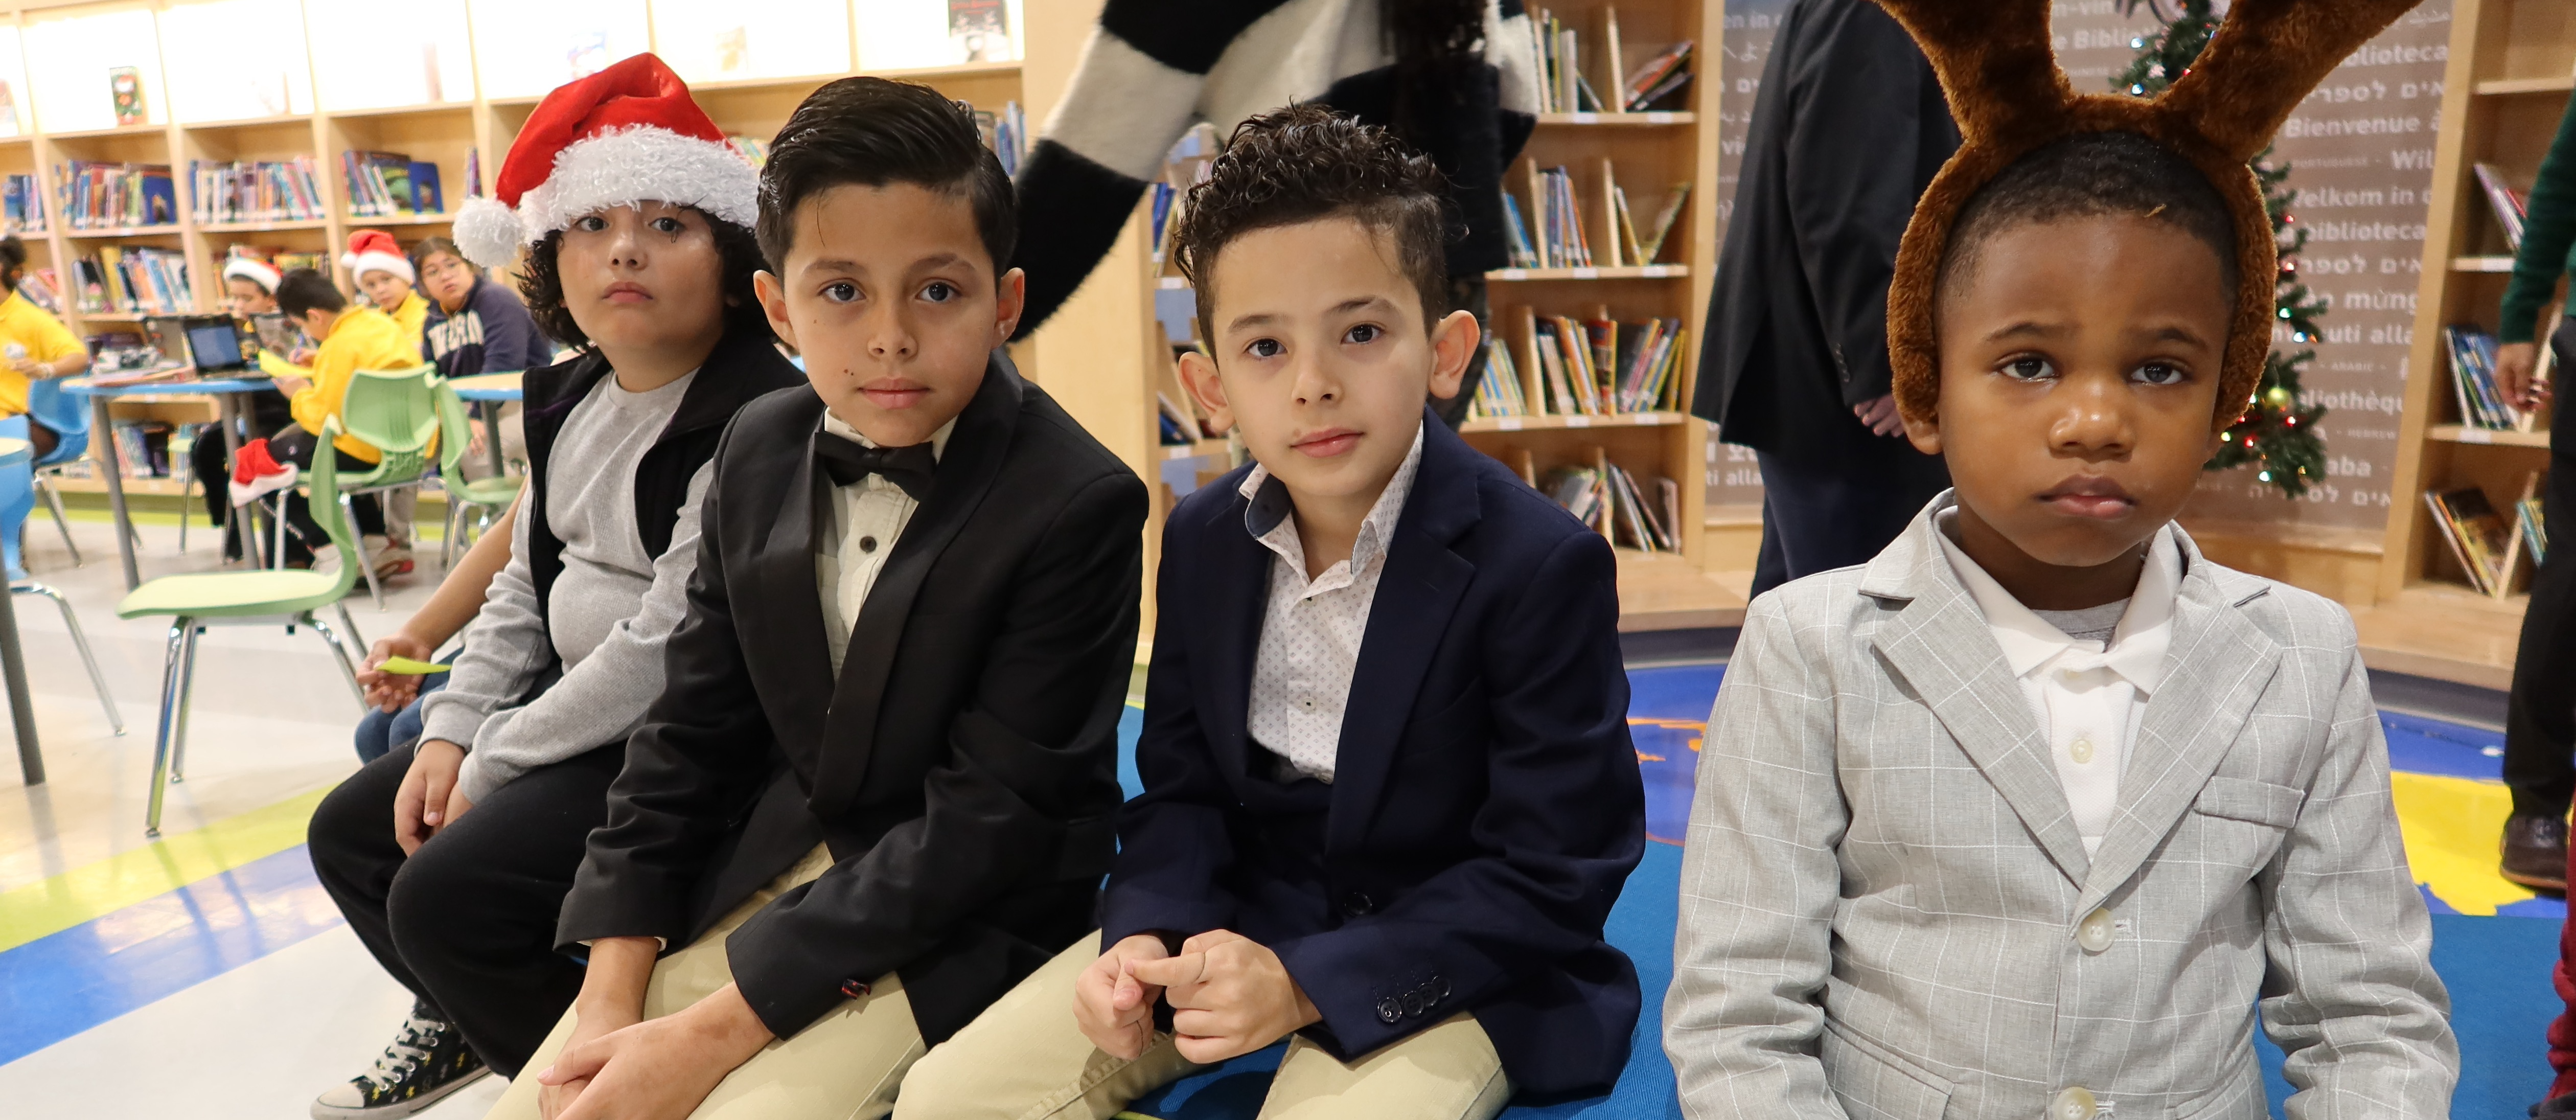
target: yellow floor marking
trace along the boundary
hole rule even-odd
[[[2428,886],[2434,895],[2463,914],[2492,916],[2498,906],[2531,899],[2533,893],[2500,877],[2498,839],[2511,808],[2510,792],[2502,783],[2458,777],[2397,772],[2391,775],[2394,798],[2414,879]]]
[[[0,893],[0,951],[5,951],[304,843],[309,819],[327,790],[317,791],[235,816],[32,883]]]

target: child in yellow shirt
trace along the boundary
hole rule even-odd
[[[88,369],[91,358],[88,348],[51,314],[27,300],[19,291],[28,252],[23,242],[15,235],[0,238],[0,289],[5,289],[5,298],[0,298],[0,436],[29,438],[36,459],[52,453],[60,439],[55,430],[27,416],[31,381],[68,376]],[[34,504],[32,465],[19,465],[0,471],[0,558],[12,580],[25,574],[19,553],[20,531]]]
[[[338,414],[356,370],[404,369],[420,364],[416,336],[407,336],[393,319],[372,307],[352,306],[323,274],[300,268],[283,277],[276,294],[280,310],[318,343],[310,378],[282,374],[275,378],[278,389],[287,395],[295,423],[269,438],[270,453],[278,460],[309,468],[325,420]],[[289,496],[286,515],[295,532],[288,545],[288,562],[310,562],[312,549],[328,541],[301,497]],[[363,471],[381,461],[381,450],[344,432],[333,440],[341,471]],[[354,516],[361,534],[381,537],[385,531],[382,509],[373,496],[359,496],[354,503]]]

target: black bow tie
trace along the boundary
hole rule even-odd
[[[861,481],[871,474],[880,475],[900,488],[917,502],[926,500],[932,487],[936,463],[931,444],[927,442],[892,448],[869,447],[829,432],[818,432],[813,440],[817,461],[837,486],[848,486]]]

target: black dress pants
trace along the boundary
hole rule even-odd
[[[2541,492],[2549,547],[2533,581],[2511,681],[2503,772],[2516,814],[2565,817],[2576,794],[2576,391],[2560,391],[2550,434],[2550,466]],[[2556,352],[2560,382],[2567,382],[2571,359],[2576,359],[2576,318],[2563,322],[2549,343]],[[2557,540],[2560,529],[2571,529],[2567,542]]]
[[[1750,593],[1757,596],[1796,578],[1867,562],[1899,536],[1930,499],[1951,484],[1944,460],[1914,451],[1901,437],[1882,437],[1890,446],[1882,453],[1831,465],[1789,460],[1769,452],[1756,452],[1764,486],[1763,535]]]
[[[226,441],[219,423],[199,425],[190,454],[193,475],[204,489],[203,495],[211,525],[224,526],[231,507],[226,483],[230,476]],[[244,442],[295,424],[287,399],[273,392],[243,394],[236,398],[244,412],[239,439]],[[239,542],[227,535],[227,558],[239,559]]]
[[[297,492],[285,496],[286,518],[292,531],[287,549],[289,560],[309,560],[315,550],[330,547],[329,537],[311,514],[307,499]],[[297,425],[290,425],[269,438],[271,456],[281,463],[294,463],[299,469],[309,471],[321,438]],[[354,496],[351,505],[356,531],[362,535],[383,535],[385,531],[383,507],[375,494]],[[371,471],[377,466],[334,448],[336,468],[345,475]]]
[[[606,821],[606,791],[624,762],[622,742],[531,771],[505,785],[405,858],[393,835],[393,800],[415,752],[403,745],[370,763],[324,798],[310,825],[309,848],[318,877],[366,948],[392,976],[460,1029],[472,1049],[503,1076],[515,1077],[577,996],[584,966],[554,950],[557,917],[582,860],[587,835]]]

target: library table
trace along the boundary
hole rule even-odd
[[[482,374],[451,379],[447,383],[461,400],[490,403],[484,411],[485,441],[491,477],[498,478],[505,472],[501,443],[501,403],[523,400],[523,370]]]
[[[129,592],[141,583],[134,546],[134,534],[115,447],[109,405],[112,400],[209,394],[218,400],[228,464],[239,447],[240,394],[276,391],[273,382],[265,377],[187,378],[108,385],[97,385],[90,376],[65,379],[64,392],[89,398],[92,406],[92,453],[103,467],[124,575]],[[210,487],[224,484],[224,478],[199,482]],[[235,521],[227,517],[226,530],[232,531]]]
[[[5,677],[5,685],[24,784],[30,786],[41,784],[46,780],[36,731],[21,645],[12,602],[15,595],[0,587],[0,677]],[[0,467],[20,466],[32,462],[32,444],[24,439],[0,437]]]

